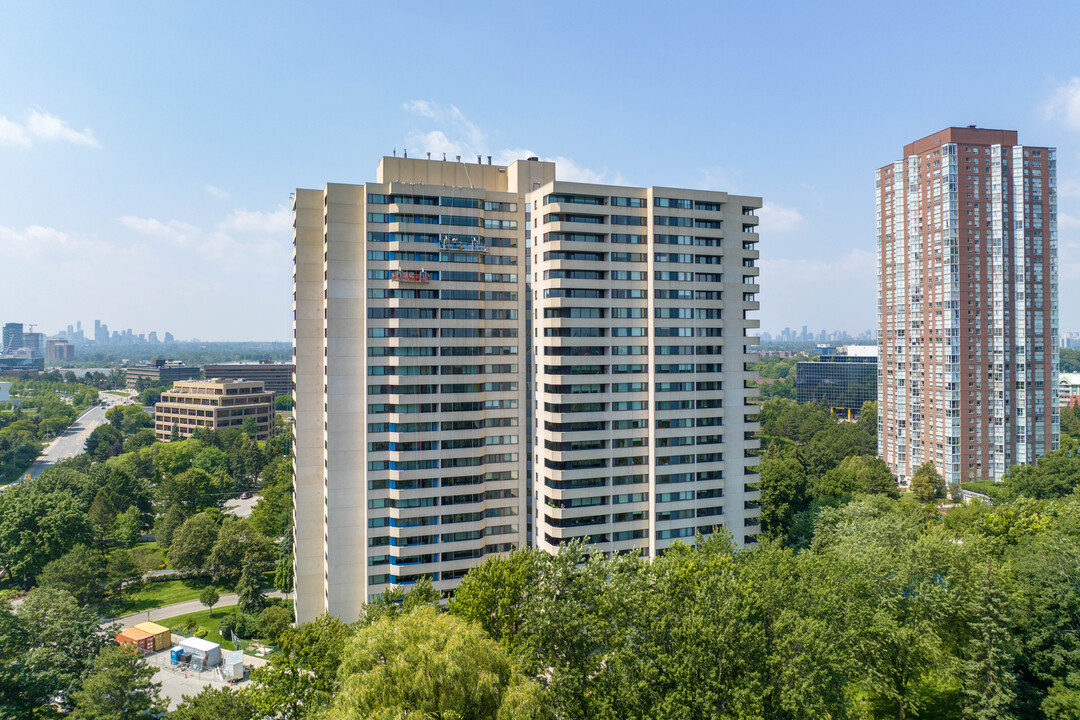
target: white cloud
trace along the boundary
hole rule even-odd
[[[29,146],[34,138],[49,141],[61,141],[94,147],[101,146],[89,127],[80,132],[68,126],[66,122],[50,113],[34,110],[27,114],[26,123],[21,125],[0,115],[0,142],[7,144]]]
[[[249,211],[242,209],[235,210],[219,224],[219,230],[246,233],[252,233],[276,235],[288,234],[292,226],[293,217],[290,209],[284,205],[280,205],[276,210],[269,212]]]
[[[760,226],[763,232],[786,233],[798,228],[803,222],[804,218],[796,208],[783,206],[766,201],[759,211],[760,221]]]
[[[5,116],[0,116],[0,144],[30,146],[30,138],[26,128],[15,122],[8,120]]]
[[[424,100],[412,100],[403,104],[404,109],[408,111],[425,117],[434,118],[436,114],[434,109],[432,103]]]
[[[207,183],[204,186],[205,191],[212,196],[219,199],[228,199],[231,197],[230,193],[224,190]]]
[[[1047,119],[1059,121],[1063,123],[1072,130],[1080,132],[1080,77],[1075,77],[1057,87],[1051,96],[1044,105],[1044,113]]]
[[[1080,218],[1064,212],[1058,212],[1058,224],[1060,230],[1080,228]]]
[[[872,327],[876,321],[876,259],[873,253],[862,249],[853,249],[838,257],[817,259],[761,258],[758,262],[760,269],[761,329],[773,332],[785,326],[797,327],[806,324],[819,329],[825,316],[832,327],[863,329]],[[763,239],[762,253],[767,254],[768,248]]]
[[[508,165],[517,160],[524,160],[530,157],[538,157],[543,161],[556,163],[556,178],[561,181],[591,183],[604,183],[608,181],[609,173],[608,169],[596,170],[582,166],[572,159],[564,156],[549,157],[541,156],[538,152],[525,148],[515,148],[500,150],[494,157],[493,162],[502,165]],[[625,182],[620,173],[611,181],[615,184],[621,184]]]
[[[144,218],[136,216],[124,216],[119,219],[120,223],[131,230],[143,236],[167,240],[180,245],[187,245],[200,233],[199,229],[190,224],[174,220],[165,223],[153,218]]]
[[[730,171],[721,167],[715,167],[704,171],[699,187],[704,190],[727,192],[731,193],[739,191],[738,179],[742,174],[737,171]]]
[[[77,144],[98,147],[99,143],[91,130],[87,128],[80,132],[68,127],[66,122],[48,113],[39,112],[35,110],[30,113],[27,120],[27,128],[31,135],[47,140],[61,140]]]
[[[476,156],[492,155],[494,164],[508,165],[517,160],[535,157],[557,164],[556,172],[558,179],[573,182],[603,183],[609,180],[609,172],[606,168],[599,170],[588,168],[567,157],[544,157],[538,152],[525,148],[508,148],[492,152],[487,145],[487,133],[473,123],[454,105],[444,106],[425,100],[413,100],[403,104],[403,108],[414,115],[433,121],[440,127],[432,130],[414,132],[409,135],[407,148],[412,147],[412,157],[424,157],[428,152],[434,160],[453,160],[459,156],[468,163]],[[615,174],[616,181],[622,181],[622,175]]]
[[[433,156],[441,158],[441,153],[446,151],[448,159],[458,155],[483,154],[487,134],[472,122],[454,105],[444,106],[425,100],[413,100],[403,104],[403,108],[411,113],[436,122],[461,140],[451,142],[445,132],[440,131],[424,133],[415,133],[410,136],[410,143],[421,145],[423,152],[431,152]]]

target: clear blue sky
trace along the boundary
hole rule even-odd
[[[761,237],[762,329],[774,332],[786,325],[859,331],[875,324],[874,169],[900,157],[904,144],[952,124],[1018,129],[1023,143],[1058,147],[1061,328],[1080,331],[1080,2],[798,2],[290,3],[0,2],[0,321],[34,322],[50,334],[77,320],[206,339],[288,339],[291,334],[291,232],[288,194],[295,188],[372,180],[378,159],[394,148],[474,156],[563,158],[561,177],[728,190],[765,197]]]

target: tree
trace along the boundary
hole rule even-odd
[[[532,684],[516,674],[508,655],[478,627],[456,617],[438,613],[434,608],[421,607],[408,614],[393,619],[388,617],[358,631],[357,636],[349,642],[341,668],[342,685],[327,716],[333,720],[343,720],[379,717],[417,716],[490,720],[509,717],[509,709],[501,712],[501,704],[515,686]],[[515,702],[516,719],[527,720],[552,717],[551,710],[541,703],[526,707]],[[534,697],[542,694],[539,688],[530,688]]]
[[[143,718],[150,714],[165,712],[167,705],[160,697],[160,684],[151,681],[156,671],[145,662],[140,651],[133,644],[105,647],[94,663],[92,672],[72,698],[75,708],[71,716],[72,720],[117,720]]]
[[[258,433],[258,424],[254,417],[250,416],[244,418],[241,428],[241,431],[250,438],[255,438]]]
[[[238,601],[237,605],[240,612],[253,615],[258,614],[266,604],[261,588],[261,575],[257,563],[251,560],[246,560],[237,586]]]
[[[289,628],[292,623],[292,614],[286,608],[279,606],[271,606],[263,609],[258,618],[259,636],[271,644],[275,644],[285,629]]]
[[[219,526],[217,520],[208,513],[202,512],[188,518],[173,534],[169,551],[169,557],[172,567],[183,570],[201,570],[208,566],[211,553],[219,537]]]
[[[130,595],[134,593],[142,586],[143,574],[151,569],[138,561],[136,554],[129,550],[119,550],[110,555],[107,562],[105,574],[110,595],[112,599],[122,604]]]
[[[117,428],[110,424],[100,426],[92,431],[84,446],[84,450],[93,460],[104,461],[116,453],[111,451],[118,443],[122,448],[123,435]]]
[[[283,593],[288,594],[292,592],[294,588],[294,574],[293,559],[291,555],[286,555],[279,558],[275,568],[274,582],[274,586]]]
[[[811,483],[811,494],[818,499],[830,496],[835,497],[844,497],[854,493],[885,494],[895,498],[900,497],[895,481],[886,464],[879,458],[872,456],[850,456],[841,461],[838,466],[826,472],[823,477],[815,478]]]
[[[220,506],[224,500],[223,478],[212,476],[204,470],[194,467],[174,475],[168,475],[158,483],[157,490],[159,500],[165,508],[179,507],[189,516],[206,509]]]
[[[226,687],[215,689],[208,687],[193,697],[184,695],[177,708],[168,715],[169,720],[256,720],[255,708],[247,693],[233,691]]]
[[[261,717],[280,717],[286,720],[298,720],[307,713],[313,714],[329,705],[340,684],[338,669],[342,660],[345,644],[351,633],[350,627],[334,617],[323,615],[296,628],[286,628],[278,637],[277,652],[271,655],[266,665],[253,670],[251,676],[253,685],[247,692]]]
[[[944,480],[938,472],[932,462],[927,461],[916,470],[909,486],[920,502],[928,502],[944,494],[945,486]]]
[[[541,550],[522,550],[504,557],[490,556],[482,563],[470,570],[457,587],[449,606],[450,612],[480,626],[495,641],[513,651],[518,649],[527,639],[524,633],[535,591],[547,556]]]
[[[795,514],[805,508],[808,502],[807,492],[806,472],[800,462],[793,458],[780,458],[767,455],[761,464],[759,481],[761,513],[760,518],[762,533],[768,537],[786,537],[790,529]]]
[[[91,542],[91,529],[83,506],[68,492],[49,493],[40,491],[34,486],[17,486],[0,494],[0,566],[15,583],[24,587],[30,587],[46,564],[62,556],[77,544]]]
[[[154,533],[156,542],[162,547],[167,548],[171,547],[172,539],[177,529],[182,526],[187,517],[184,509],[178,506],[172,506],[159,515],[156,519],[154,525]]]
[[[65,591],[47,588],[34,588],[26,597],[18,611],[18,619],[30,635],[29,647],[20,655],[25,667],[32,669],[34,686],[38,697],[49,697],[59,694],[70,699],[90,670],[95,658],[118,628],[102,628],[96,611],[86,607],[80,607],[74,597]]]
[[[123,432],[124,428],[124,414],[121,406],[114,406],[105,412],[105,418],[115,428],[119,431]]]
[[[111,533],[115,544],[125,548],[131,548],[136,545],[141,534],[143,518],[138,508],[132,504],[123,512],[116,515],[113,521]]]
[[[170,431],[169,440],[171,442],[175,442],[181,439],[179,426],[178,423],[174,423]]]
[[[972,604],[973,621],[970,628],[974,631],[968,643],[967,656],[962,668],[961,692],[963,699],[962,707],[965,720],[1004,720],[1015,716],[1014,709],[1016,677],[1011,669],[1014,659],[1011,636],[1006,611],[1006,597],[994,580],[992,565],[988,565],[980,590]]]
[[[130,453],[154,444],[156,441],[156,436],[153,430],[148,428],[144,428],[139,430],[125,440],[123,447],[124,453]]]
[[[235,580],[249,561],[261,568],[273,560],[275,555],[275,550],[271,540],[251,529],[248,521],[228,515],[224,519],[219,533],[210,555],[210,563],[217,578]]]
[[[1038,459],[1036,465],[1018,465],[1010,467],[1003,480],[1003,485],[997,495],[1004,499],[1010,499],[1021,496],[1037,499],[1054,499],[1064,497],[1072,493],[1080,484],[1080,450],[1057,450]]]
[[[38,683],[34,668],[26,664],[26,654],[31,646],[32,634],[14,613],[10,603],[6,600],[0,600],[0,718],[9,719],[31,717],[35,708],[43,704],[47,699],[46,690]]]
[[[220,448],[210,446],[205,448],[195,455],[192,461],[192,467],[200,469],[205,471],[212,476],[227,477],[229,468],[228,457]]]
[[[207,606],[210,610],[210,617],[213,617],[213,606],[219,601],[220,596],[215,587],[211,585],[207,585],[202,591],[199,598],[201,604]]]
[[[41,587],[67,591],[81,604],[100,599],[102,595],[102,585],[105,575],[105,562],[100,553],[80,543],[62,556],[46,565],[38,577],[38,582]]]

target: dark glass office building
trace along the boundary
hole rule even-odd
[[[841,410],[852,414],[860,411],[864,402],[877,400],[877,358],[861,356],[838,356],[824,356],[817,362],[797,362],[796,379],[797,402],[802,403],[825,401],[834,411]]]

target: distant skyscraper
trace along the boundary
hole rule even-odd
[[[999,480],[1010,465],[1027,464],[1058,446],[1059,420],[1055,393],[1058,383],[1058,336],[1056,164],[1055,148],[1019,146],[1017,132],[969,127],[944,130],[905,146],[903,158],[877,171],[880,378],[879,383],[879,452],[895,473],[907,480],[922,463],[932,461],[948,483],[987,478]]]
[[[6,323],[3,328],[2,343],[2,351],[6,353],[11,353],[23,347],[23,323]]]
[[[24,332],[23,335],[22,347],[29,350],[31,358],[39,359],[45,357],[45,334],[37,332]]]
[[[165,332],[164,335],[164,342],[169,343],[174,342],[174,336],[169,332]]]
[[[148,342],[152,344],[156,344],[159,342],[157,332],[152,330],[148,335]]]

